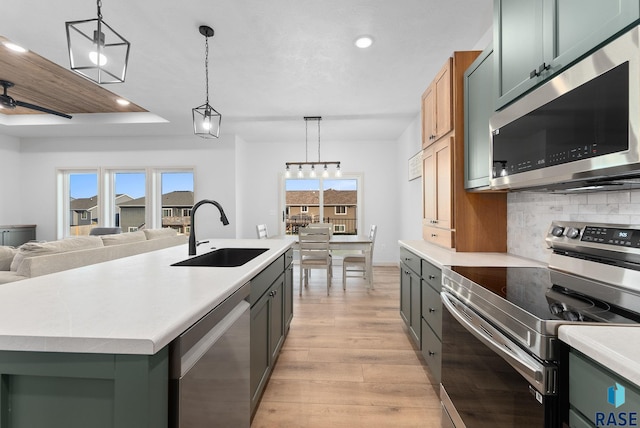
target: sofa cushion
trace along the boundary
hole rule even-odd
[[[13,259],[18,250],[16,248],[8,246],[0,246],[0,271],[9,271]]]
[[[29,278],[28,277],[19,275],[15,272],[7,271],[0,271],[0,285],[25,279]]]
[[[177,231],[171,228],[163,228],[161,229],[144,229],[143,231],[145,235],[147,240],[163,238],[177,235]]]
[[[14,257],[10,267],[10,271],[17,271],[20,265],[25,258],[48,254],[62,253],[70,251],[102,247],[103,243],[99,236],[81,236],[79,237],[66,238],[61,240],[46,242],[28,242],[20,246],[17,253]]]
[[[120,234],[104,235],[100,236],[104,245],[104,246],[119,245],[134,242],[145,241],[147,236],[141,231],[134,232],[129,232]]]

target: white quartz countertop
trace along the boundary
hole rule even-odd
[[[411,240],[400,240],[399,245],[411,251],[440,268],[447,266],[503,266],[526,267],[546,267],[546,264],[535,260],[524,258],[507,253],[458,252],[431,244],[425,241]]]
[[[598,326],[576,325],[561,325],[559,329],[559,339],[586,355],[608,369],[627,379],[636,385],[640,386],[640,361],[638,357],[640,338],[640,326]]]
[[[274,261],[292,245],[291,241],[250,239],[244,240],[213,240],[198,247],[198,254],[209,252],[214,247],[268,248],[269,250],[242,266],[236,267],[203,267],[169,266],[173,263],[189,258],[187,244],[11,283],[0,286],[0,350],[132,354],[155,354],[190,326]]]

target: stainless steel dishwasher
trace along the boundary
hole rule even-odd
[[[237,427],[250,427],[250,305],[248,301],[250,287],[247,283],[174,340],[170,345],[169,427],[182,428]]]

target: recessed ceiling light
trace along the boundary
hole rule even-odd
[[[4,41],[3,44],[5,46],[9,49],[19,53],[24,53],[28,50],[14,43],[8,41]]]
[[[117,98],[117,103],[123,106],[126,106],[130,104],[131,103],[127,100],[119,98],[118,100]]]
[[[373,38],[370,36],[361,36],[356,39],[355,44],[358,48],[364,49],[370,47],[373,43]]]

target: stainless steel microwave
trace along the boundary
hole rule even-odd
[[[491,146],[491,189],[545,189],[551,191],[620,189],[640,186],[640,145],[639,141],[640,103],[640,27],[636,27],[578,62],[494,115],[490,118]]]

